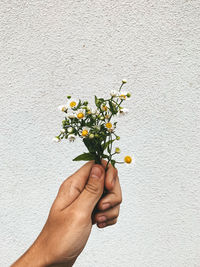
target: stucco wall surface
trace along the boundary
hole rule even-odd
[[[62,181],[83,164],[70,161],[85,149],[79,141],[69,145],[66,141],[58,144],[52,143],[52,138],[59,132],[63,115],[56,108],[63,103],[67,95],[81,96],[93,101],[93,95],[109,95],[110,90],[118,88],[122,78],[128,79],[126,89],[131,92],[133,97],[127,104],[131,112],[119,122],[120,147],[124,154],[134,155],[135,163],[128,168],[122,164],[118,167],[123,197],[118,223],[114,226],[103,229],[94,228],[86,247],[74,266],[79,267],[133,267],[200,267],[200,161],[199,156],[200,134],[199,113],[200,85],[200,2],[196,0],[135,1],[129,0],[105,1],[19,0],[0,0],[0,55],[1,123],[0,134],[1,138],[0,219],[0,267],[9,266],[35,239],[46,220],[50,208]]]

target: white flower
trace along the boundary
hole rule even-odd
[[[124,79],[123,78],[122,83],[127,83],[127,81],[128,80]]]
[[[103,111],[107,111],[108,107],[104,104],[101,105],[101,110]]]
[[[52,140],[52,141],[57,143],[61,141],[60,138],[56,137],[55,136]]]
[[[97,115],[98,112],[97,108],[92,108],[94,107],[90,108],[90,110],[91,114],[96,115]]]
[[[108,110],[105,116],[105,119],[109,119],[111,117],[112,113],[109,111]]]
[[[68,133],[72,133],[73,132],[73,128],[72,127],[68,127],[67,130]]]
[[[129,111],[127,108],[123,108],[121,109],[120,109],[118,114],[121,116],[122,114],[122,116],[126,115]]]
[[[125,91],[121,91],[123,92],[120,92],[118,96],[119,96],[120,99],[124,99],[124,101],[127,97],[127,92]]]
[[[74,112],[70,112],[72,113],[69,113],[67,117],[71,119],[76,118],[76,114]]]
[[[65,128],[61,129],[61,133],[65,133],[65,129],[63,129]]]
[[[83,119],[85,115],[85,110],[84,109],[80,109],[76,111],[76,115],[78,119]]]
[[[113,131],[115,128],[115,126],[109,121],[108,120],[105,124],[105,126],[109,132],[113,132]]]
[[[115,97],[119,95],[119,92],[115,90],[112,90],[110,93],[111,96]]]
[[[70,134],[68,137],[68,138],[70,142],[74,142],[74,141],[76,138],[74,134]]]
[[[59,108],[58,109],[63,112],[67,111],[67,106],[65,105],[61,105],[57,107]]]
[[[83,127],[80,131],[81,136],[84,138],[88,136],[90,128],[85,126],[86,127]]]
[[[70,108],[76,108],[79,102],[78,100],[74,99],[69,99],[67,103],[67,106]]]

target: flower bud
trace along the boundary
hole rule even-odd
[[[72,133],[73,132],[73,128],[71,127],[70,126],[67,130],[68,133]]]
[[[116,147],[115,149],[115,153],[119,154],[121,151],[119,147]]]
[[[127,97],[130,98],[131,96],[131,94],[129,93],[127,93]]]
[[[89,111],[91,110],[89,106],[86,106],[86,110]]]
[[[124,79],[123,78],[122,83],[127,83],[127,81],[128,80]]]
[[[72,96],[67,96],[68,99],[72,98],[70,97]]]
[[[116,140],[120,140],[120,136],[116,136]]]
[[[92,139],[96,136],[95,135],[91,133],[89,136],[90,139]]]
[[[65,128],[61,129],[61,133],[65,133],[65,129],[63,129]]]

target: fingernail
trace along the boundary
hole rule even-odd
[[[106,225],[106,223],[101,223],[97,225],[100,227],[105,227]]]
[[[102,173],[102,172],[101,168],[100,168],[96,166],[94,166],[91,171],[90,176],[90,177],[95,178],[100,178]]]
[[[97,218],[98,223],[99,222],[103,222],[106,221],[106,216],[101,216]]]
[[[105,210],[109,208],[110,206],[110,204],[109,203],[105,203],[102,205],[102,209]]]

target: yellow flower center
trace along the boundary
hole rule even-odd
[[[71,101],[73,102],[70,102],[70,107],[72,107],[72,108],[76,106],[76,102],[75,101]]]
[[[83,130],[82,132],[82,136],[84,136],[88,135],[88,130]]]
[[[81,112],[77,114],[78,119],[82,119],[84,116],[85,115]]]
[[[124,159],[125,162],[129,164],[132,162],[132,158],[130,156],[126,156]]]
[[[120,98],[126,99],[126,95],[122,94],[121,93]]]
[[[108,129],[112,128],[112,123],[108,122],[107,124],[106,122],[106,126]]]
[[[103,104],[102,109],[102,110],[107,111],[107,106],[104,106]]]

